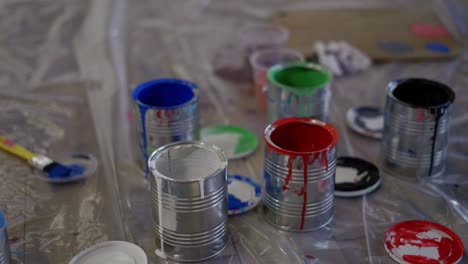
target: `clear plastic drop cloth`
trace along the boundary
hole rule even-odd
[[[9,223],[8,230],[14,263],[66,263],[75,255],[89,246],[105,240],[127,240],[145,249],[150,263],[174,263],[156,257],[149,185],[136,160],[138,149],[134,127],[138,124],[131,109],[130,91],[138,84],[149,79],[172,77],[193,81],[200,87],[200,125],[235,124],[251,130],[261,139],[266,122],[265,116],[256,111],[255,92],[248,67],[246,55],[240,46],[238,33],[243,26],[265,23],[274,11],[286,9],[352,7],[359,8],[403,5],[407,8],[418,8],[428,1],[339,0],[331,1],[261,0],[221,1],[199,0],[172,1],[154,0],[101,0],[97,1],[7,0],[1,2],[0,73],[0,133],[36,152],[49,155],[59,161],[70,153],[81,152],[94,155],[99,162],[96,173],[84,181],[63,185],[50,184],[38,178],[27,163],[0,151],[0,208],[6,211]],[[467,4],[460,0],[431,1],[431,5],[466,46],[458,58],[438,61],[398,62],[374,65],[366,72],[333,80],[329,122],[338,129],[340,136],[338,151],[340,156],[356,156],[380,165],[380,141],[360,136],[347,127],[345,117],[349,107],[360,105],[384,106],[386,85],[391,80],[408,77],[431,78],[448,84],[456,93],[451,125],[447,170],[443,176],[420,182],[409,182],[384,174],[381,187],[363,198],[335,198],[334,221],[322,229],[305,233],[280,231],[266,222],[261,213],[261,206],[250,212],[229,218],[230,237],[227,248],[219,255],[203,263],[393,263],[383,248],[383,234],[393,223],[409,219],[423,219],[437,222],[451,228],[464,240],[467,256],[468,191],[468,119],[466,115],[468,101]],[[244,175],[263,183],[263,143],[250,157],[229,161],[228,173]],[[466,256],[460,263],[468,263]]]

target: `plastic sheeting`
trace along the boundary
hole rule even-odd
[[[83,182],[61,186],[51,185],[35,177],[27,164],[4,153],[0,153],[0,206],[7,212],[14,263],[65,263],[78,252],[100,241],[115,239],[129,240],[145,249],[151,263],[172,263],[156,258],[151,218],[151,202],[147,183],[135,160],[136,147],[135,124],[130,109],[129,93],[136,84],[153,78],[174,77],[188,79],[198,84],[201,90],[201,125],[228,123],[247,127],[261,137],[266,120],[256,112],[253,87],[245,70],[230,72],[230,81],[221,78],[216,67],[224,63],[241,64],[245,62],[238,41],[237,31],[244,25],[264,22],[271,13],[278,9],[318,8],[350,6],[360,8],[404,4],[408,1],[297,1],[275,0],[223,1],[193,0],[181,1],[143,0],[136,2],[123,0],[77,1],[3,1],[0,5],[2,37],[0,76],[0,133],[37,152],[46,153],[59,160],[67,153],[76,152],[90,153],[98,157],[99,169],[95,175]],[[468,52],[455,59],[444,61],[380,64],[364,73],[334,80],[330,121],[340,132],[339,155],[357,156],[379,164],[379,142],[355,134],[345,124],[345,110],[354,105],[384,105],[386,84],[391,80],[406,77],[423,77],[439,80],[451,86],[457,94],[451,125],[448,167],[444,176],[419,183],[403,181],[388,175],[383,175],[383,184],[377,191],[363,198],[335,200],[335,217],[331,224],[317,231],[302,233],[280,231],[265,222],[259,209],[229,219],[231,237],[226,251],[205,263],[393,263],[383,248],[383,234],[388,227],[398,221],[415,218],[436,221],[453,229],[468,244],[468,164],[468,146],[466,108],[468,101]],[[466,39],[468,22],[467,6],[462,0],[434,1],[434,6],[451,28],[458,28],[457,34]],[[253,155],[245,159],[229,162],[228,172],[249,176],[262,182],[263,150],[261,146]],[[408,8],[415,8],[425,0],[410,4]],[[461,263],[468,263],[466,256]]]

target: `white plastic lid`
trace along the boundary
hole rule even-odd
[[[68,264],[106,264],[110,263],[115,264],[146,264],[148,263],[146,254],[140,247],[134,244],[128,242],[122,241],[106,241],[95,245],[81,252],[72,259]]]

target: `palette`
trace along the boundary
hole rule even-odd
[[[288,46],[301,51],[308,55],[313,55],[313,43],[319,40],[324,41],[337,41],[344,40],[366,53],[373,59],[382,61],[397,60],[446,58],[455,56],[461,52],[461,44],[455,40],[430,8],[409,9],[397,8],[381,8],[377,9],[344,9],[291,11],[277,13],[272,20],[287,27],[291,34]]]

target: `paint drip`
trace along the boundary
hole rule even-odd
[[[199,185],[200,197],[202,200],[205,196],[205,190],[204,186],[205,178],[200,178],[199,181]]]

